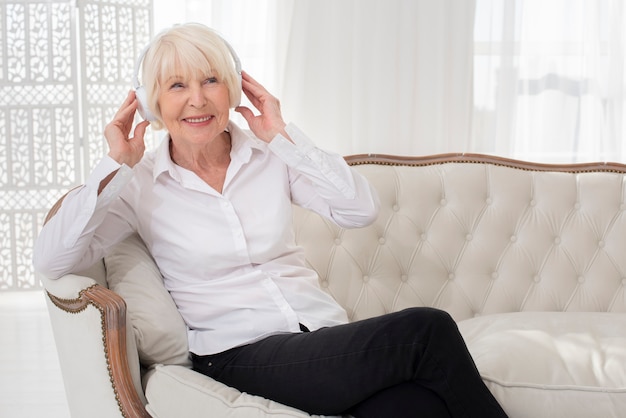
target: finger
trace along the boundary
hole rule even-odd
[[[247,107],[243,106],[239,106],[235,108],[235,111],[241,114],[248,123],[249,125],[253,122],[254,118],[255,117],[253,112]]]
[[[133,123],[136,110],[137,110],[138,104],[137,100],[133,97],[129,103],[125,102],[124,106],[120,108],[114,117],[113,121],[118,121],[122,123],[129,130]]]
[[[260,97],[264,95],[270,95],[268,91],[261,85],[257,83],[245,80],[242,80],[242,88],[245,92],[247,90],[249,93],[255,96]]]
[[[127,95],[123,102],[119,107],[116,113],[116,116],[124,109],[128,107],[135,99],[135,95],[133,90],[130,90]]]
[[[136,127],[135,127],[133,139],[143,141],[147,127],[150,123],[149,121],[143,121],[139,123],[138,123]]]
[[[250,74],[245,71],[242,71],[242,80],[254,83],[259,84]]]
[[[257,96],[247,88],[245,86],[242,90],[251,103],[255,108],[259,109],[261,102]]]

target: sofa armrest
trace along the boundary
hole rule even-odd
[[[127,342],[134,347],[134,340],[130,340],[133,334],[127,334],[126,304],[122,297],[86,276],[69,274],[57,280],[42,279],[48,295],[47,301],[70,409],[73,416],[144,418],[151,417],[144,408],[145,399],[141,391],[141,385],[131,372],[131,366],[138,368],[138,360],[128,357]]]

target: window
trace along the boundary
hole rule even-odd
[[[624,50],[623,46],[625,15],[621,1],[577,0],[523,0],[517,1],[477,0],[475,24],[474,97],[475,108],[474,127],[474,140],[480,149],[518,158],[554,162],[621,160],[625,157],[622,145],[624,110]]]

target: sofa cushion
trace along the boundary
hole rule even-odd
[[[483,379],[510,416],[539,418],[574,417],[620,417],[626,410],[626,323],[626,314],[597,312],[590,313],[576,312],[520,312],[489,315],[461,321],[459,326]]]
[[[173,364],[190,366],[187,337],[187,328],[172,299],[164,286],[160,272],[142,240],[135,234],[115,246],[104,259],[107,272],[107,279],[109,288],[124,298],[127,305],[127,311],[134,330],[140,360],[144,366],[148,367],[154,364]]]
[[[206,411],[210,411],[210,416],[221,417],[270,417],[275,418],[284,417],[310,417],[310,415],[298,410],[264,398],[240,392],[208,377],[186,368],[175,366],[157,366],[147,374],[144,379],[148,404],[145,409],[154,417],[172,417],[199,418],[208,416]],[[171,401],[176,398],[176,402]]]

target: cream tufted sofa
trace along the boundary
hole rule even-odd
[[[344,306],[352,321],[414,306],[434,306],[450,312],[459,325],[486,384],[512,418],[626,417],[626,164],[540,165],[486,156],[457,154],[417,158],[382,156],[353,156],[346,159],[368,178],[381,196],[382,208],[378,221],[365,229],[343,230],[318,216],[295,208],[294,219],[298,242],[305,247],[309,264],[320,274],[320,284]],[[53,281],[43,279],[49,298],[49,307],[72,417],[303,417],[309,415],[274,402],[236,391],[188,369],[185,327],[166,291],[162,288],[158,271],[137,236],[132,236],[90,270]]]

